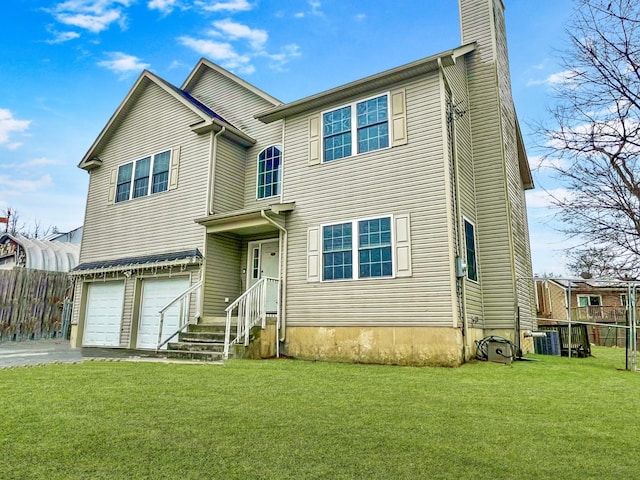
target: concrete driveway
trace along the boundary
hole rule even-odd
[[[80,349],[72,349],[69,341],[53,339],[49,340],[19,341],[8,341],[0,342],[0,369],[10,367],[54,363],[63,363],[78,362],[82,361],[82,354]]]

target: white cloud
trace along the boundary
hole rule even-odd
[[[526,85],[529,86],[543,85],[552,86],[563,84],[569,84],[573,82],[579,74],[579,73],[574,70],[564,70],[566,71],[557,72],[550,75],[546,79],[540,80],[529,80]]]
[[[268,39],[268,34],[265,30],[253,29],[245,25],[233,21],[229,19],[226,19],[214,22],[214,26],[220,31],[209,32],[215,35],[221,33],[226,35],[231,40],[242,39],[246,39],[254,50],[259,51],[263,49]]]
[[[10,150],[15,150],[22,146],[24,144],[21,142],[12,142],[10,143],[9,143],[5,146]]]
[[[150,66],[149,64],[141,62],[137,57],[119,52],[109,52],[110,59],[98,62],[97,65],[108,69],[114,72],[125,76],[128,74],[142,70]]]
[[[12,112],[9,110],[0,108],[0,144],[8,143],[9,139],[10,133],[15,132],[22,132],[28,129],[31,122],[30,120],[19,120],[14,118]],[[20,144],[12,143],[7,146],[11,149],[17,148]]]
[[[53,32],[54,38],[46,42],[50,44],[54,44],[66,42],[80,37],[79,33],[71,31],[64,32]]]
[[[30,192],[39,190],[52,184],[52,177],[48,174],[47,174],[38,179],[32,180],[25,180],[17,179],[4,175],[0,175],[0,184],[13,189],[22,193],[26,191]]]
[[[323,15],[323,12],[320,10],[321,6],[321,2],[316,0],[309,0],[308,3],[311,8],[310,14],[315,15]]]
[[[36,167],[50,166],[59,165],[64,165],[64,163],[58,160],[51,159],[44,157],[32,159],[21,163],[8,163],[0,164],[0,168],[21,169],[28,169]]]
[[[272,61],[270,67],[276,70],[283,70],[284,65],[289,62],[293,58],[301,56],[301,54],[299,46],[295,44],[290,44],[284,46],[281,52],[277,54],[271,54],[264,52],[262,55],[268,58]]]
[[[254,6],[246,0],[229,0],[227,1],[196,1],[195,4],[203,9],[207,11],[228,11],[232,12],[243,11],[251,10]]]
[[[177,5],[177,0],[150,0],[148,3],[148,8],[154,10],[154,9],[166,14],[170,13]]]
[[[528,158],[530,168],[533,170],[554,169],[565,166],[566,162],[560,158],[551,158],[540,156],[533,156]]]
[[[307,2],[310,8],[308,12],[298,12],[294,14],[294,18],[303,18],[307,15],[322,16],[325,14],[321,10],[321,2],[317,0],[308,0]]]
[[[198,39],[186,36],[178,37],[178,40],[181,44],[192,49],[201,55],[212,59],[221,62],[222,66],[231,70],[235,70],[241,73],[248,74],[252,73],[256,70],[250,63],[251,58],[246,55],[241,55],[237,53],[231,44],[227,43],[218,42],[210,40]]]
[[[359,22],[364,21],[367,17],[368,16],[364,13],[359,13],[354,16],[354,19]]]
[[[562,188],[557,188],[545,191],[543,190],[531,190],[526,192],[526,203],[528,208],[554,208],[554,199],[562,201],[562,200],[569,199],[574,195],[572,191]]]
[[[57,4],[52,8],[48,10],[54,17],[57,21],[66,25],[70,25],[88,30],[94,33],[98,33],[109,28],[112,23],[117,22],[123,27],[126,20],[126,17],[119,6],[127,7],[131,4],[132,0],[69,0]]]

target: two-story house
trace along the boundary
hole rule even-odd
[[[146,349],[158,347],[159,310],[192,286],[200,292],[182,305],[205,322],[223,322],[237,298],[243,298],[243,314],[255,308],[271,317],[280,350],[290,356],[309,359],[384,363],[457,365],[475,353],[474,341],[490,334],[505,336],[528,348],[519,331],[533,328],[535,308],[524,190],[534,188],[511,95],[503,0],[460,0],[462,46],[286,104],[203,58],[179,88],[145,70],[78,166],[91,174],[80,263],[74,272],[76,283],[73,342],[77,346],[103,346]],[[176,330],[180,314],[168,310],[161,332]],[[257,284],[262,294],[250,297]]]

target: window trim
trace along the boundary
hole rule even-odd
[[[320,242],[319,246],[320,266],[319,278],[320,283],[326,283],[356,281],[360,281],[383,280],[396,278],[396,267],[397,263],[396,256],[395,219],[393,214],[382,214],[356,218],[351,220],[335,221],[324,223],[319,225],[319,236]],[[382,219],[383,218],[390,218],[391,249],[392,271],[391,275],[370,277],[360,277],[359,250],[359,229],[358,224],[362,221]],[[352,243],[351,247],[352,257],[352,270],[353,274],[351,278],[334,279],[324,280],[324,227],[338,225],[352,223]]]
[[[283,161],[283,149],[281,144],[273,144],[267,146],[258,153],[256,157],[255,198],[260,201],[280,196],[282,191],[282,183]],[[269,196],[259,197],[259,191],[260,183],[259,185],[260,173],[259,169],[260,165],[260,157],[267,149],[272,147],[277,148],[280,153],[280,162],[278,170],[279,174],[278,184],[279,188],[279,193]]]
[[[123,163],[117,166],[116,175],[115,191],[113,199],[113,204],[118,204],[163,193],[170,190],[173,150],[170,148],[164,150],[158,151],[154,153],[140,157],[134,160]],[[167,152],[169,156],[166,187],[163,191],[153,192],[153,184],[154,168],[156,157]],[[148,175],[147,193],[136,197],[134,197],[134,192],[136,169],[138,162],[145,160],[148,158],[150,159]],[[128,197],[123,200],[118,201],[118,180],[121,168],[132,164]]]
[[[471,221],[467,216],[462,216],[462,227],[464,242],[464,258],[466,266],[466,270],[465,279],[477,284],[479,284],[480,278],[478,264],[478,249],[477,230],[475,222]],[[466,227],[465,223],[469,223],[473,228],[474,243],[475,265],[476,279],[471,278],[469,275],[468,254],[467,247]]]
[[[320,112],[320,154],[321,164],[331,163],[345,159],[367,154],[386,150],[392,148],[393,130],[393,124],[391,112],[391,91],[386,91],[365,98],[361,98],[346,104],[342,104]],[[358,151],[357,130],[358,132],[357,121],[357,104],[381,97],[387,96],[387,113],[388,135],[388,145],[389,146],[361,153]],[[332,112],[346,107],[351,107],[351,131],[352,144],[351,155],[332,160],[325,160],[325,153],[324,142],[325,138],[324,129],[324,114]]]
[[[581,308],[590,307],[601,307],[603,306],[602,301],[602,295],[590,294],[576,294],[576,300],[578,304],[577,307]],[[599,305],[591,305],[590,299],[591,297],[595,297],[599,299]],[[587,298],[588,300],[588,305],[584,306],[580,306],[580,298]]]

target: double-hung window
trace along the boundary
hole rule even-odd
[[[168,189],[171,151],[166,151],[137,160],[120,166],[118,170],[115,200],[116,203],[148,195],[165,191]]]
[[[475,234],[475,228],[472,223],[465,219],[464,222],[465,242],[466,252],[467,274],[467,278],[476,281],[478,280],[476,247]]]
[[[392,220],[390,216],[371,219],[358,220],[337,224],[322,226],[322,280],[358,279],[393,276],[392,233]]]
[[[389,147],[389,104],[388,94],[351,104],[322,114],[323,157],[325,162],[371,151]],[[354,150],[353,143],[354,137],[356,141]]]
[[[262,151],[258,156],[257,187],[257,198],[260,199],[275,196],[280,194],[281,160],[282,153],[280,148],[276,146],[271,146]]]

